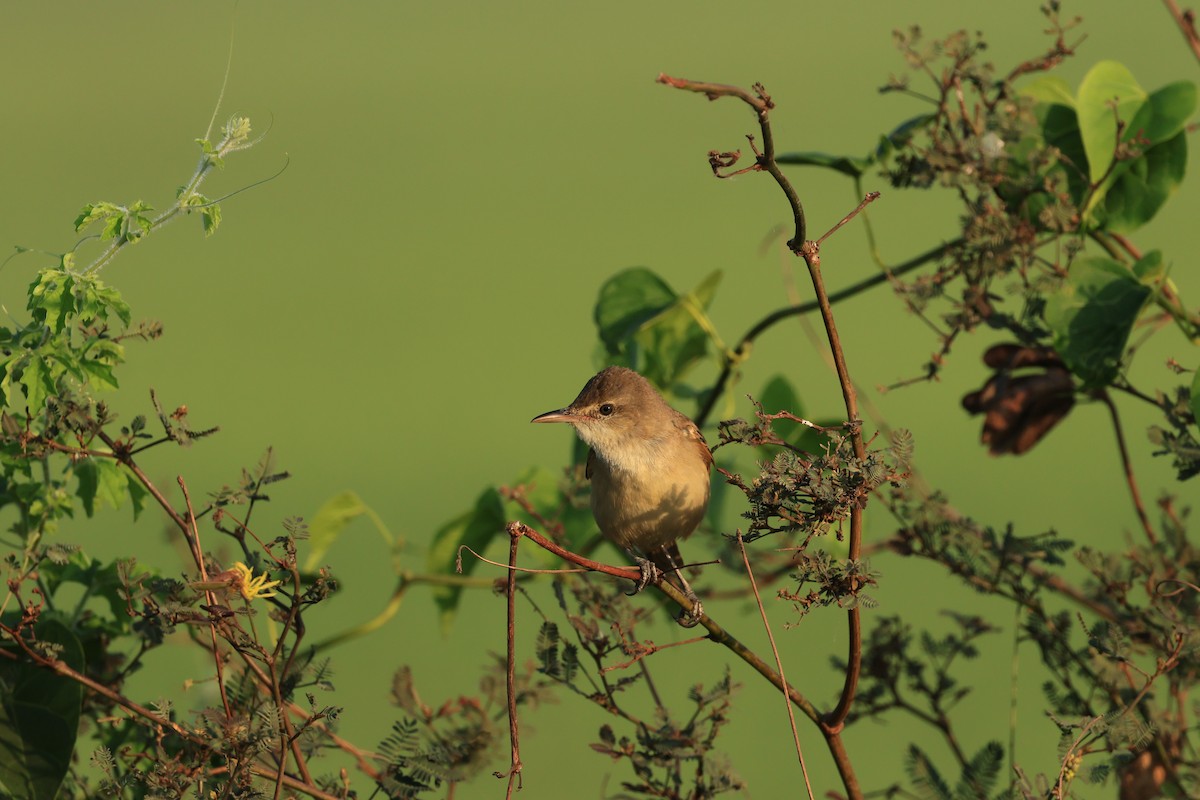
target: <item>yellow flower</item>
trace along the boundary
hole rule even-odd
[[[275,592],[269,590],[281,584],[280,580],[268,581],[266,574],[255,577],[251,569],[241,562],[234,562],[231,572],[236,573],[230,583],[231,587],[236,588],[247,601],[260,597],[266,598],[275,596]]]

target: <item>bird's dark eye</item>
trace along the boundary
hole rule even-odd
[[[603,416],[609,416],[614,413],[615,408],[613,404],[609,403],[604,403],[599,408],[599,413]]]

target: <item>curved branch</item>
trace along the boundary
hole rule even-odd
[[[803,303],[784,307],[770,313],[753,325],[744,335],[723,368],[695,420],[698,427],[703,425],[722,394],[735,365],[745,356],[749,347],[761,334],[781,321],[794,316],[801,316],[820,309],[816,299]],[[831,294],[829,300],[831,304],[841,302],[895,278],[913,271],[936,259],[961,244],[962,239],[955,239],[872,276]]]
[[[780,691],[813,722],[821,724],[821,715],[812,704],[802,694],[783,679],[778,672],[705,613],[700,613],[700,622],[708,631],[710,640],[727,648],[758,672]],[[595,562],[564,549],[521,522],[509,522],[506,528],[510,536],[517,537],[524,536],[539,546],[574,564],[615,576],[635,581],[640,580],[641,572],[636,568],[617,568]],[[692,601],[670,583],[661,578],[652,585],[688,612],[694,612]]]

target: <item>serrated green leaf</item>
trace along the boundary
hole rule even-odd
[[[91,458],[78,461],[73,467],[78,483],[76,494],[80,498],[87,516],[92,517],[97,508],[106,505],[114,509],[119,508],[129,493],[129,481],[122,467],[113,460],[104,458]]]
[[[221,209],[219,204],[212,204],[203,209],[202,214],[202,224],[205,236],[212,236],[217,230],[221,221]]]
[[[9,357],[0,362],[0,408],[8,407],[10,403],[15,399],[14,372],[17,362],[17,357]]]
[[[1135,320],[1152,291],[1117,262],[1104,258],[1089,258],[1076,261],[1071,267],[1069,276],[1056,293],[1050,296],[1045,311],[1045,319],[1054,335],[1054,345],[1072,373],[1088,388],[1098,388],[1107,385],[1117,376],[1126,343]]]
[[[117,289],[109,286],[92,274],[81,278],[76,290],[78,313],[86,324],[98,319],[108,320],[113,314],[127,327],[131,320],[131,310]]]
[[[125,219],[123,215],[118,214],[114,214],[105,218],[100,235],[101,240],[108,240],[120,237],[125,227]]]
[[[60,269],[47,269],[41,271],[29,287],[27,307],[35,321],[46,325],[59,334],[67,325],[70,317],[75,312],[75,299],[74,294],[75,278]]]
[[[395,546],[395,539],[380,517],[353,491],[344,491],[328,500],[315,514],[309,523],[309,535],[308,540],[309,554],[304,563],[304,571],[313,571],[321,566],[328,551],[341,536],[350,522],[362,516],[368,517],[373,523],[376,530],[390,549]]]
[[[85,205],[75,221],[75,232],[79,233],[94,222],[107,219],[114,215],[121,215],[121,209],[115,204],[108,202],[101,202]]]
[[[54,393],[56,389],[48,361],[38,354],[31,354],[24,364],[22,369],[21,382],[28,407],[36,411],[44,407],[46,398]]]
[[[13,657],[0,659],[0,681],[7,690],[0,693],[0,779],[15,799],[24,800],[53,800],[70,765],[78,730],[84,688],[79,683],[54,671],[36,666],[26,658],[15,653],[16,647],[6,646]],[[35,628],[37,640],[61,645],[60,660],[77,671],[84,670],[84,653],[80,642],[66,625],[46,614]]]
[[[460,546],[466,545],[481,554],[493,539],[502,536],[506,522],[503,503],[499,493],[492,487],[481,493],[472,509],[442,526],[435,534],[428,556],[428,571],[433,574],[456,575],[455,566]],[[462,586],[440,586],[434,589],[434,599],[440,611],[440,620],[444,631],[452,624],[462,593]],[[462,559],[463,575],[470,575],[480,562],[465,552]]]
[[[80,362],[80,366],[87,375],[87,382],[91,387],[99,390],[110,391],[118,389],[119,385],[111,366],[100,362],[86,360]]]

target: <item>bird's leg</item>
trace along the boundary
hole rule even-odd
[[[677,586],[693,606],[691,611],[682,608],[676,619],[677,623],[683,627],[688,628],[696,626],[700,621],[704,613],[702,603],[682,572],[682,559],[677,546],[662,547],[662,555],[668,568],[663,572],[669,575],[673,573],[677,579]]]
[[[626,594],[632,596],[637,594],[644,590],[649,583],[658,581],[662,576],[662,571],[650,560],[628,550],[630,556],[633,558],[641,570],[641,577],[636,583],[634,589]]]

